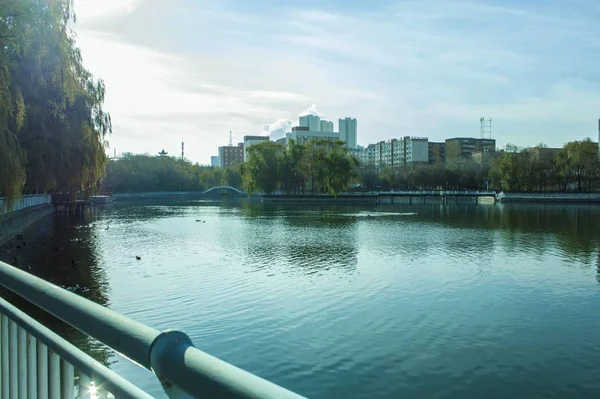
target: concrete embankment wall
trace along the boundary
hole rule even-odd
[[[133,193],[113,193],[112,196],[115,201],[124,200],[152,199],[170,198],[191,197],[189,198],[198,197],[203,197],[203,191],[192,191],[190,192],[155,192]]]
[[[428,204],[439,205],[466,204],[494,204],[496,199],[492,196],[455,196],[451,195],[447,196],[412,195],[399,196],[391,195],[383,195],[379,197],[379,204],[392,204],[415,205],[430,205]]]
[[[600,193],[505,193],[501,198],[501,202],[506,203],[579,203],[600,204]]]
[[[343,204],[377,204],[377,197],[370,195],[341,195],[336,197],[328,195],[303,195],[299,196],[291,195],[266,195],[262,197],[263,202],[268,203],[310,203]]]
[[[0,215],[0,245],[23,231],[41,219],[55,212],[52,204],[48,204],[42,205],[32,206],[24,209],[6,214]]]
[[[481,196],[477,198],[477,203],[480,204],[495,204],[496,202],[496,198],[492,196]]]

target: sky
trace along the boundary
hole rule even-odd
[[[242,141],[244,135],[269,135],[276,139],[298,123],[298,116],[309,112],[334,121],[347,116],[357,118],[359,145],[408,135],[428,137],[431,142],[453,137],[480,137],[480,117],[492,118],[492,135],[500,146],[512,143],[523,147],[543,143],[556,148],[568,141],[590,137],[596,142],[600,104],[600,0],[368,0],[311,0],[295,1],[255,0],[75,0],[77,23],[73,26],[86,68],[107,84],[105,108],[112,115],[113,127],[109,151],[155,154],[162,149],[179,156],[183,138],[186,158],[207,165],[219,146],[228,144],[230,129],[235,143]]]

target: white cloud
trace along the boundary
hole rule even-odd
[[[323,115],[317,108],[316,104],[312,104],[310,107],[303,111],[298,114],[300,116],[312,115],[321,117]]]
[[[86,66],[107,83],[106,107],[116,123],[112,146],[123,150],[156,152],[164,146],[168,152],[177,152],[183,135],[191,159],[207,162],[218,146],[227,143],[230,128],[236,141],[258,131],[278,139],[296,123],[298,114],[326,115],[332,120],[349,115],[358,119],[360,144],[406,134],[425,135],[436,141],[452,135],[478,135],[480,116],[492,116],[498,132],[521,145],[542,141],[562,143],[566,139],[580,138],[588,123],[594,129],[600,105],[596,50],[600,31],[584,19],[583,1],[557,11],[561,3],[501,7],[478,1],[440,0],[392,2],[386,8],[376,4],[367,11],[354,12],[350,6],[335,14],[324,0],[323,9],[292,9],[286,5],[266,8],[258,2],[254,8],[234,8],[230,3],[211,1],[200,3],[178,0],[173,3],[129,0],[76,0],[76,10],[83,19],[95,23],[76,26]],[[286,29],[264,21],[286,21]],[[572,128],[565,134],[559,123],[571,124]],[[295,113],[309,104],[315,104],[299,114]]]
[[[262,133],[269,136],[272,140],[276,140],[286,136],[284,134],[291,132],[292,127],[296,124],[294,121],[287,119],[280,119],[273,123],[269,124],[264,124],[262,127]]]
[[[98,18],[102,18],[119,14],[128,14],[133,12],[140,4],[142,0],[78,0],[74,2],[75,10],[79,23],[86,23]]]

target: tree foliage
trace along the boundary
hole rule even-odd
[[[600,189],[600,162],[598,158],[598,145],[589,139],[566,143],[562,149],[550,149],[544,143],[531,148],[519,148],[509,143],[505,149],[480,160],[460,158],[445,164],[420,165],[404,168],[378,170],[366,168],[361,169],[361,180],[363,187],[369,190],[410,189],[490,189],[510,191],[591,191]]]
[[[63,191],[93,191],[105,170],[105,148],[107,136],[111,133],[110,115],[102,110],[105,92],[103,81],[95,79],[83,66],[81,55],[69,26],[75,19],[72,7],[72,0],[3,0],[0,4],[0,195],[13,199],[24,193]]]
[[[336,195],[346,190],[350,184],[358,178],[358,161],[350,155],[342,142],[323,139],[314,139],[302,144],[291,141],[287,148],[272,142],[265,142],[251,146],[247,149],[248,155],[247,160],[241,167],[244,186],[249,193],[261,190],[268,194],[274,193],[278,188],[288,194],[325,193]]]
[[[188,161],[170,157],[163,157],[144,155],[137,155],[125,154],[121,159],[108,161],[106,178],[104,182],[104,190],[111,192],[147,192],[170,191],[202,191],[216,186],[225,185],[241,188],[241,176],[236,168],[216,168],[194,164]]]
[[[499,189],[513,191],[592,191],[599,188],[600,182],[600,162],[598,158],[598,147],[589,138],[581,141],[574,141],[566,143],[562,149],[557,150],[548,148],[542,144],[532,148],[519,149],[511,145],[507,146],[510,151],[503,152],[493,164],[491,177],[494,185]]]

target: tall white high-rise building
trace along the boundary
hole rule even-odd
[[[339,119],[339,130],[340,140],[346,143],[348,149],[355,149],[357,145],[357,122],[355,118],[347,117],[343,119]]]
[[[320,123],[320,131],[325,132],[333,132],[334,130],[333,122],[331,121],[321,120]]]
[[[301,116],[299,119],[299,126],[306,127],[308,127],[310,131],[321,131],[321,121],[319,116],[315,115],[304,115],[306,116]]]

